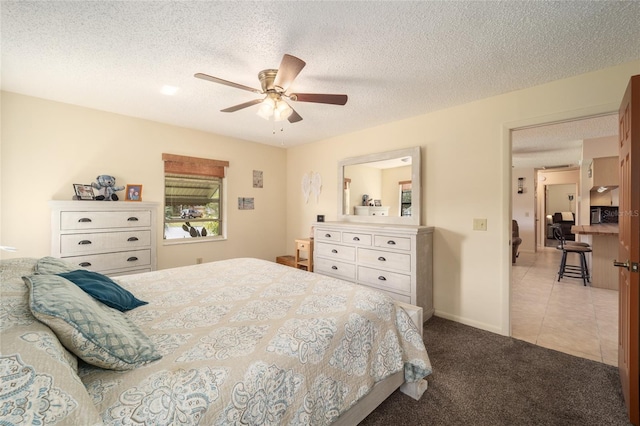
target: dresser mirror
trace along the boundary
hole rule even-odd
[[[421,178],[420,147],[404,149],[348,158],[339,162],[338,169],[339,198],[338,203],[338,220],[352,222],[420,225],[421,188],[420,184]]]

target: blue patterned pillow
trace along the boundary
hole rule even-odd
[[[72,282],[93,297],[106,305],[124,312],[141,306],[149,303],[138,299],[127,290],[123,288],[106,276],[99,273],[82,269],[74,271],[56,274]]]
[[[122,313],[98,302],[73,283],[57,275],[35,275],[23,278],[30,289],[29,306],[34,316],[53,330],[62,344],[69,350],[88,363],[103,368],[117,370],[130,370],[144,364],[161,358],[150,339]]]
[[[35,268],[35,274],[54,274],[70,272],[76,270],[80,269],[80,267],[64,260],[54,257],[48,256],[39,259],[36,263]]]

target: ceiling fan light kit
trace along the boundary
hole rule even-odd
[[[234,112],[254,105],[261,104],[257,114],[264,119],[278,121],[288,120],[291,124],[302,120],[302,118],[283,98],[296,102],[307,102],[337,105],[345,105],[348,99],[347,95],[302,93],[286,93],[287,89],[307,63],[291,55],[285,54],[282,59],[279,69],[266,69],[259,72],[258,77],[261,84],[261,90],[256,89],[201,73],[196,73],[194,77],[259,94],[267,95],[262,99],[256,99],[221,110],[221,112]]]

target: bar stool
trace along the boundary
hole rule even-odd
[[[564,237],[562,230],[558,227],[554,227],[553,229],[554,237],[561,243],[556,248],[563,251],[563,253],[558,274],[558,282],[564,277],[581,278],[585,287],[590,280],[590,277],[585,253],[593,252],[589,244],[580,242],[567,242]],[[580,265],[567,265],[567,253],[577,253],[580,258]]]

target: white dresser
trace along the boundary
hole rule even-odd
[[[433,302],[432,263],[433,227],[417,226],[368,224],[338,222],[315,223],[314,238],[314,272],[343,279],[380,290],[398,301],[422,307],[425,321],[434,313]]]
[[[389,216],[389,206],[354,206],[355,215],[360,216]]]
[[[151,271],[156,269],[156,217],[157,203],[112,201],[53,201],[49,202],[52,212],[52,256],[62,258],[90,270],[112,276]]]

